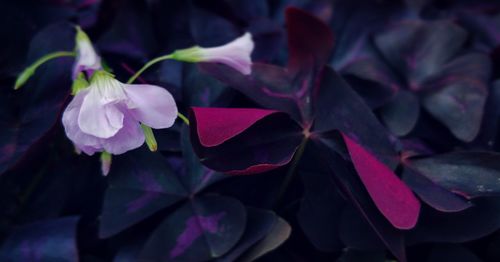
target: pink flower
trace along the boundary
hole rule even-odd
[[[77,56],[73,71],[73,79],[76,79],[80,72],[86,72],[90,75],[95,71],[102,69],[101,60],[100,56],[96,52],[90,40],[84,31],[83,32],[79,26],[76,27],[77,32],[75,40],[76,44],[76,48]]]
[[[78,92],[64,112],[62,120],[68,138],[82,151],[89,155],[99,152],[105,151],[112,154],[120,154],[139,147],[144,143],[145,137],[140,122],[155,129],[171,127],[177,117],[177,109],[175,101],[168,91],[160,87],[152,85],[134,85],[124,84],[115,79],[111,74],[103,71],[96,71],[91,80],[89,87]]]
[[[186,49],[178,50],[172,54],[172,58],[180,61],[193,62],[213,62],[225,64],[246,75],[250,74],[252,65],[251,54],[254,48],[254,43],[251,34],[247,32],[242,36],[236,39],[231,42],[221,46],[208,48],[204,48],[197,46]]]

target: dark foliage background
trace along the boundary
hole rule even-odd
[[[212,0],[171,1],[149,0],[4,0],[0,2],[0,138],[0,261],[271,261],[500,261],[500,163],[499,146],[500,68],[500,1],[409,0],[405,1],[345,0]],[[98,156],[77,155],[60,122],[62,111],[70,100],[72,59],[66,58],[47,62],[21,90],[12,90],[17,74],[45,53],[74,49],[74,23],[86,30],[108,68],[123,82],[151,58],[194,45],[213,46],[225,44],[249,30],[255,42],[253,75],[248,79],[221,65],[209,64],[196,65],[167,60],[149,70],[138,80],[163,86],[174,95],[180,111],[190,116],[190,128],[178,121],[172,129],[155,130],[160,152],[151,153],[145,147],[114,157],[110,175],[102,177]],[[234,116],[256,120],[237,133],[224,137],[217,146],[206,146],[219,126],[209,121],[215,117],[230,123],[235,119],[230,108],[251,108]],[[256,108],[282,111],[256,116]],[[237,176],[225,174],[262,173]],[[420,202],[420,216],[415,209]]]

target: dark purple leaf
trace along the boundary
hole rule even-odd
[[[248,76],[244,76],[233,69],[227,66],[219,64],[207,63],[201,65],[202,70],[233,88],[241,92],[259,104],[266,108],[282,111],[291,115],[295,120],[299,121],[302,117],[299,107],[299,102],[307,91],[308,85],[297,86],[292,75],[284,68],[272,65],[256,63],[252,64],[252,75]]]
[[[0,253],[0,261],[79,261],[79,258],[76,244],[76,230],[78,219],[77,217],[66,217],[50,220],[37,222],[32,224],[22,226],[14,230],[8,238],[3,243]]]
[[[146,243],[140,255],[140,260],[163,261],[203,261],[222,256],[232,248],[238,241],[243,234],[246,222],[246,212],[244,207],[239,201],[229,198],[218,196],[207,196],[191,200],[187,202],[173,214],[167,217],[153,233]]]
[[[455,194],[438,185],[428,178],[410,167],[405,167],[403,174],[403,180],[423,201],[437,210],[443,212],[455,212],[462,211],[474,205],[462,197]]]
[[[141,149],[140,151],[135,151],[119,157],[115,157],[110,175],[110,185],[105,197],[101,216],[101,220],[99,230],[99,235],[105,238],[115,234],[137,223],[150,216],[156,212],[177,202],[187,197],[188,193],[166,162],[159,154],[154,154]]]
[[[70,78],[73,59],[67,58],[61,58],[47,63],[41,66],[27,84],[13,94],[11,98],[5,95],[1,96],[2,102],[0,113],[0,126],[3,131],[0,137],[0,174],[7,170],[26,154],[55,124],[58,120],[66,100],[69,95],[71,85]],[[48,26],[33,38],[28,55],[28,65],[44,55],[57,51],[68,51],[73,50],[75,32],[71,25],[64,23]]]
[[[340,71],[346,80],[356,91],[361,96],[367,101],[371,108],[377,108],[386,103],[400,90],[400,85],[401,85],[397,79],[386,65],[374,57],[365,57],[363,58],[359,58],[348,64]]]
[[[212,184],[227,177],[203,166],[202,165],[199,159],[194,152],[190,140],[188,127],[184,126],[181,137],[181,144],[183,156],[180,165],[174,166],[172,161],[170,161],[171,165],[175,167],[175,173],[188,192],[192,194],[195,194]]]
[[[217,105],[224,102],[226,107],[228,98],[224,99],[224,95],[228,89],[222,83],[218,81],[213,78],[201,73],[197,66],[185,66],[187,72],[185,74],[183,85],[183,94],[184,100],[189,106],[205,107]]]
[[[378,31],[393,19],[394,13],[397,13],[399,7],[397,2],[365,1],[338,1],[333,5],[330,25],[335,35],[335,46],[331,65],[337,70],[342,73],[351,65],[366,59],[370,57],[371,53],[371,34]],[[374,59],[368,59],[372,62],[379,63]]]
[[[425,108],[435,117],[447,126],[456,137],[464,141],[469,142],[473,140],[478,134],[482,119],[484,107],[488,93],[488,86],[487,82],[489,75],[491,65],[488,57],[482,54],[468,54],[460,57],[443,66],[440,73],[428,80],[423,88],[428,91],[424,95],[422,103]]]
[[[373,153],[381,161],[389,167],[394,167],[398,161],[397,157],[388,138],[387,132],[360,97],[356,93],[334,70],[329,67],[325,67],[322,74],[321,83],[318,88],[314,93],[312,104],[315,106],[315,118],[312,130],[315,133],[324,133],[336,129],[357,140],[358,143]],[[317,138],[322,139],[322,134]]]
[[[486,47],[486,51],[490,51],[496,47],[500,44],[500,14],[492,15],[483,14],[469,10],[465,10],[464,12],[460,12],[459,19],[466,28],[469,29],[478,42],[482,43]]]
[[[420,110],[420,106],[418,98],[412,93],[405,90],[400,90],[391,101],[380,108],[381,119],[385,124],[391,132],[398,136],[403,136],[408,134],[415,126],[417,122],[419,115]]]
[[[434,183],[452,192],[454,192],[469,199],[484,196],[499,196],[500,192],[500,154],[489,152],[452,152],[446,154],[438,155],[426,158],[414,159],[409,159],[407,162],[410,167],[415,169]]]
[[[293,72],[304,70],[309,70],[314,67],[322,67],[327,61],[332,52],[333,44],[333,35],[329,27],[320,20],[309,13],[293,7],[288,7],[285,14],[288,35],[289,59],[288,64],[288,68]]]
[[[407,77],[407,85],[410,89],[415,90],[422,88],[422,83],[430,76],[440,71],[442,66],[450,60],[461,48],[466,39],[467,34],[463,29],[449,21],[424,22],[419,20],[407,20],[402,22],[393,24],[384,32],[375,36],[375,44],[393,68],[401,74]]]

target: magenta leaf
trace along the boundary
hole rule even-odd
[[[397,177],[391,169],[378,160],[370,153],[355,141],[347,135],[343,133],[343,137],[355,168],[362,181],[375,204],[383,215],[390,221],[393,226],[400,229],[411,229],[416,225],[420,211],[420,203],[409,188]]]
[[[202,163],[212,169],[222,172],[239,175],[259,173],[277,168],[290,162],[303,137],[298,125],[285,114],[277,111],[254,109],[235,109],[231,108],[221,109],[207,109],[194,108],[191,115],[191,139],[194,148]]]
[[[358,212],[353,217],[345,219],[349,224],[340,226],[341,233],[347,231],[350,241],[344,237],[344,244],[348,245],[353,242],[364,242],[367,236],[363,233],[357,233],[353,230],[348,230],[352,228],[361,229],[360,231],[365,232],[359,226],[360,222],[371,234],[374,230],[378,237],[383,243],[399,261],[406,261],[405,243],[402,231],[395,228],[381,213],[374,204],[359,178],[351,164],[333,149],[321,141],[313,141],[314,149],[319,150],[321,160],[320,164],[325,166],[330,170],[332,179],[338,187],[340,192],[345,196]],[[361,215],[365,220],[358,219]],[[356,226],[352,226],[353,221]]]
[[[205,147],[212,147],[217,146],[234,137],[241,133],[260,120],[278,111],[271,110],[235,108],[230,110],[222,108],[212,108],[192,107],[193,115],[196,121],[197,130],[197,136],[199,139],[201,145]]]

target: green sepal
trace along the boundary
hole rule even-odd
[[[84,73],[80,72],[75,80],[73,81],[72,86],[72,90],[71,94],[74,96],[75,95],[80,91],[87,88],[90,84],[86,79]]]
[[[157,142],[154,135],[152,130],[151,127],[149,127],[143,124],[141,124],[141,126],[143,130],[145,136],[145,140],[148,147],[150,151],[154,152],[157,151],[158,147]]]
[[[172,59],[179,61],[186,62],[193,62],[191,63],[201,62],[203,57],[202,56],[202,48],[198,46],[195,46],[190,48],[177,50],[172,53],[171,58]]]

